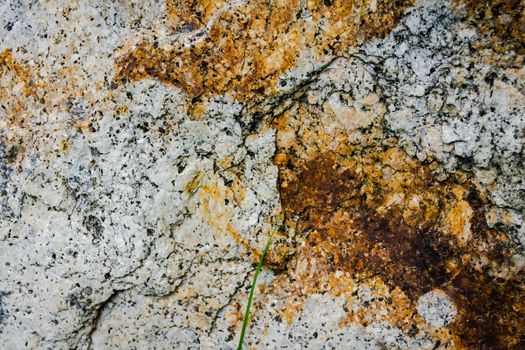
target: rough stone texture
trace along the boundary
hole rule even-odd
[[[457,312],[454,307],[450,298],[447,294],[439,290],[434,290],[425,294],[419,298],[417,308],[418,313],[423,317],[425,321],[434,327],[441,328],[449,324],[455,319]]]
[[[254,266],[276,217],[285,221],[273,244],[257,289],[246,346],[260,349],[522,349],[525,345],[525,169],[523,165],[525,138],[525,4],[521,0],[317,1],[177,1],[6,1],[0,3],[0,343],[1,349],[235,349]]]

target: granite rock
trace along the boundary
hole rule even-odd
[[[274,222],[282,220],[257,287],[245,346],[259,349],[520,349],[525,343],[525,171],[523,166],[525,138],[524,6],[521,0],[231,1],[128,0],[119,2],[3,1],[0,7],[0,349],[236,349],[251,277]]]

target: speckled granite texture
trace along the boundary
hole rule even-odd
[[[0,0],[0,349],[235,349],[251,279],[273,221],[284,218],[261,275],[245,346],[251,349],[525,349],[525,3],[521,0],[191,0],[58,1]]]

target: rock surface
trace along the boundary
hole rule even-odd
[[[255,295],[246,349],[522,349],[525,343],[525,7],[522,0],[373,0],[275,1],[143,0],[74,2],[59,0],[41,2],[6,0],[0,6],[0,349],[236,349],[251,277],[274,221],[285,219],[272,246]]]

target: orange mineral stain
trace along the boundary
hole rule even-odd
[[[206,0],[183,2],[169,0],[168,4],[169,16],[191,30],[199,28],[210,20],[209,27],[203,36],[189,44],[174,42],[165,47],[145,40],[128,52],[123,52],[117,62],[117,80],[129,79],[134,81],[146,78],[154,78],[171,85],[179,86],[196,102],[206,96],[229,93],[240,102],[259,101],[274,93],[280,76],[294,66],[301,54],[311,52],[323,63],[354,45],[386,34],[393,28],[407,8],[412,5],[412,0],[385,1],[381,0],[371,2],[362,0],[306,1],[295,0],[269,1],[250,0],[240,5],[230,7],[222,11],[216,8],[224,2],[211,4]]]
[[[298,102],[296,106],[275,119],[277,147],[276,164],[279,168],[280,191],[286,229],[302,239],[293,258],[285,268],[286,273],[278,277],[269,290],[272,294],[286,293],[290,301],[284,316],[290,323],[301,310],[303,302],[310,294],[328,292],[334,295],[345,295],[348,301],[347,314],[339,324],[356,323],[366,326],[374,321],[387,320],[408,334],[414,335],[423,330],[432,336],[440,348],[459,349],[519,349],[525,336],[525,277],[523,271],[510,273],[511,258],[518,250],[504,232],[487,226],[485,216],[487,200],[465,173],[452,174],[447,180],[438,180],[432,164],[423,164],[405,153],[397,144],[396,140],[386,137],[379,126],[373,127],[352,143],[334,127],[325,124],[328,119],[319,117],[321,112]],[[415,309],[419,296],[436,289],[443,290],[451,299],[458,313],[452,323],[440,329],[429,327]],[[369,288],[375,300],[352,309],[352,300],[359,300],[357,286]]]

